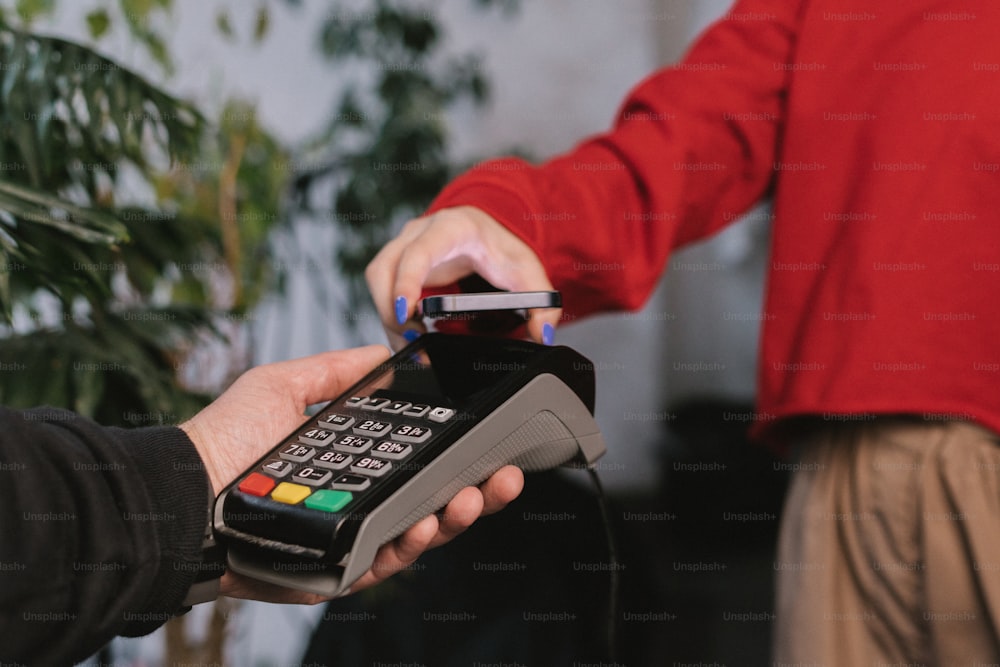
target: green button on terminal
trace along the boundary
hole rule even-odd
[[[336,490],[318,490],[307,498],[304,504],[309,508],[329,512],[335,512],[346,506],[353,498],[353,494],[349,492]]]

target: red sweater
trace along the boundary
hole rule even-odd
[[[432,209],[471,203],[496,217],[535,249],[572,315],[640,307],[653,289],[672,249],[713,234],[766,195],[774,196],[774,220],[759,369],[758,411],[765,424],[794,415],[824,416],[911,412],[929,419],[967,418],[1000,432],[1000,51],[1000,3],[974,0],[952,10],[953,3],[931,0],[873,4],[867,0],[743,0],[698,40],[682,63],[655,73],[632,91],[611,130],[538,167],[511,158],[484,163],[446,187]]]

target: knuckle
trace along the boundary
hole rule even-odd
[[[423,227],[435,218],[436,214],[426,217],[420,217],[411,219],[402,226],[399,236],[414,234],[418,232]]]
[[[379,275],[384,269],[376,256],[365,268],[364,273],[364,277],[370,288],[377,280]]]
[[[409,279],[414,276],[419,276],[423,268],[432,264],[433,258],[430,252],[426,249],[418,244],[414,244],[409,246],[403,250],[399,263],[398,274],[402,280]]]

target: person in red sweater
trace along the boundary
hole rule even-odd
[[[413,326],[420,293],[476,272],[499,288],[514,290],[559,289],[570,316],[639,308],[652,292],[673,249],[712,235],[764,197],[773,197],[773,223],[758,376],[756,437],[779,446],[799,463],[783,515],[779,551],[775,661],[793,664],[963,664],[1000,661],[1000,352],[1000,143],[1000,52],[996,45],[1000,4],[977,1],[958,6],[936,0],[874,5],[860,0],[743,0],[699,38],[681,63],[654,73],[631,91],[611,129],[538,166],[513,158],[484,162],[446,186],[423,217],[409,222],[367,267],[368,284],[387,329],[396,335]],[[527,329],[535,340],[550,342],[560,311],[535,312]]]

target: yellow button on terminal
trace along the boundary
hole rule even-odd
[[[312,488],[303,485],[286,482],[281,482],[274,490],[271,495],[273,499],[279,502],[292,505],[297,504],[303,500],[311,494]]]

